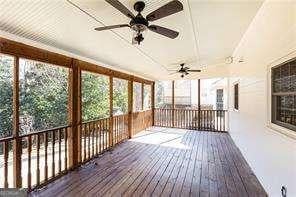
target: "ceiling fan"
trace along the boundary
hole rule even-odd
[[[181,78],[184,78],[184,76],[189,74],[191,72],[201,72],[201,70],[197,70],[191,69],[188,67],[184,67],[185,64],[184,63],[180,64],[181,68],[180,69],[176,71],[177,70],[171,70],[169,71],[174,71],[176,72],[170,74],[181,73]]]
[[[131,19],[130,24],[123,24],[107,26],[95,28],[96,31],[108,30],[117,28],[128,27],[132,29],[135,33],[132,42],[134,44],[140,44],[144,39],[142,32],[148,29],[154,32],[162,35],[172,39],[176,38],[178,36],[179,32],[163,27],[155,25],[150,25],[149,22],[157,20],[176,13],[182,11],[183,7],[182,3],[177,0],[174,0],[168,3],[147,15],[145,19],[141,13],[145,7],[145,3],[143,1],[139,1],[134,4],[134,8],[138,13],[136,16],[121,3],[117,0],[104,0],[125,15]]]

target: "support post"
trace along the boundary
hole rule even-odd
[[[200,97],[201,93],[201,81],[202,80],[198,79],[198,130],[202,129],[201,128],[201,103],[200,105],[201,95]]]
[[[113,147],[113,76],[109,76],[109,105],[110,103],[109,108],[109,117],[110,115],[109,120],[109,146],[112,147]]]
[[[173,79],[172,84],[172,127],[176,126],[175,125],[175,82]]]
[[[141,102],[141,109],[143,112],[144,108],[144,83],[141,83],[141,99],[142,97]]]
[[[73,59],[72,62],[71,68],[69,71],[69,85],[68,89],[69,91],[68,114],[68,120],[70,127],[68,131],[68,142],[69,168],[72,169],[78,166],[81,161],[80,162],[81,148],[80,139],[81,131],[80,133],[81,127],[80,129],[81,123],[81,71],[76,60]]]
[[[128,138],[131,139],[132,137],[133,121],[133,81],[131,80],[129,81],[128,82]]]
[[[151,103],[152,117],[152,126],[156,125],[154,124],[155,116],[155,83],[154,81],[151,85]]]
[[[15,188],[20,188],[22,187],[21,166],[21,156],[22,152],[21,139],[19,136],[19,57],[16,56],[15,59],[13,73],[14,71],[13,78],[13,138],[14,136],[13,145],[13,170],[14,184],[13,184]]]

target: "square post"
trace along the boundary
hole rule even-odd
[[[151,85],[151,103],[152,117],[152,126],[156,125],[154,124],[155,118],[155,113],[154,115],[155,111],[155,83],[154,81]]]
[[[81,136],[81,110],[81,70],[79,67],[77,60],[73,59],[72,62],[71,69],[69,70],[68,89],[69,93],[68,110],[68,122],[70,126],[70,128],[68,131],[68,142],[69,168],[71,169],[77,167],[81,161],[80,162],[81,148],[80,140]]]
[[[128,138],[131,139],[132,137],[133,121],[133,82],[134,81],[130,80],[128,82]]]
[[[13,138],[14,136],[13,145],[13,174],[14,180],[13,184],[15,188],[21,188],[22,186],[21,165],[21,158],[22,150],[21,139],[19,136],[19,57],[16,56],[14,59],[13,80]]]
[[[141,109],[143,112],[144,108],[144,83],[141,83],[141,99],[142,97],[141,102]]]
[[[113,76],[109,76],[109,105],[110,103],[109,108],[109,147],[113,147]]]
[[[175,82],[173,79],[172,84],[172,124],[171,122],[173,128],[175,125]]]
[[[201,86],[200,88],[201,84],[201,80],[199,78],[198,80],[198,130],[202,129],[201,128],[201,103],[200,105],[201,95],[200,97],[201,93]]]

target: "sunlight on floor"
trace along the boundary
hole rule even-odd
[[[185,134],[190,130],[166,128],[158,127],[153,127],[141,132],[133,137],[130,141],[141,143],[152,144],[168,147],[183,149],[190,149],[190,146],[185,145],[184,142],[184,138]]]

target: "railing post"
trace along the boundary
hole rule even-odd
[[[172,127],[176,126],[175,125],[175,82],[173,79],[172,84]]]
[[[198,130],[201,130],[201,106],[200,102],[201,98],[201,89],[200,85],[201,87],[201,82],[199,78],[198,81]]]
[[[155,124],[155,83],[154,81],[151,85],[151,102],[152,116],[152,126],[156,125]]]
[[[143,112],[144,108],[144,83],[141,83],[141,109]]]
[[[81,152],[80,136],[81,114],[81,71],[78,64],[78,60],[73,59],[72,62],[71,68],[69,71],[69,85],[68,89],[69,91],[68,114],[68,120],[70,127],[69,131],[68,132],[68,141],[69,169],[74,168],[79,165]]]
[[[19,136],[19,57],[15,57],[14,67],[13,72],[14,70],[13,79],[13,138],[14,136],[13,145],[13,170],[14,184],[13,184],[15,188],[20,188],[22,187],[21,166],[21,156],[22,152],[21,139]]]
[[[128,82],[128,138],[131,139],[132,137],[133,121],[133,82],[134,81],[130,80]]]
[[[109,105],[110,103],[109,108],[109,115],[110,113],[109,122],[109,146],[112,147],[113,147],[113,76],[109,76]]]

